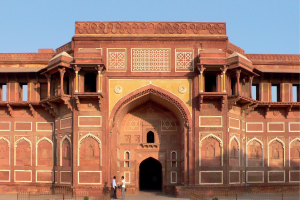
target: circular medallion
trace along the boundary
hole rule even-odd
[[[116,94],[120,94],[122,91],[122,86],[118,85],[116,87],[115,85],[114,91]]]
[[[143,156],[140,154],[137,156],[140,158]]]
[[[186,93],[187,89],[186,86],[182,85],[180,85],[178,89],[178,91],[182,94]]]
[[[24,115],[26,112],[26,110],[22,109],[20,112],[21,115]]]

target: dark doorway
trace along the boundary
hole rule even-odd
[[[216,92],[216,75],[210,74],[206,74],[205,77],[205,92]]]
[[[140,190],[161,190],[162,188],[162,167],[161,163],[157,160],[153,158],[150,157],[142,162],[139,167],[140,172],[139,175]]]
[[[96,74],[92,73],[86,73],[84,77],[84,92],[96,92]]]
[[[154,133],[151,131],[150,130],[147,134],[147,143],[154,143]]]

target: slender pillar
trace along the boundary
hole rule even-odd
[[[250,88],[249,89],[250,95],[249,95],[251,99],[253,97],[252,93],[252,89],[253,79],[254,76],[249,76],[249,86]],[[258,88],[257,87],[257,89],[258,89]]]
[[[189,182],[188,177],[188,157],[189,159],[188,150],[188,140],[187,129],[188,128],[184,127],[184,133],[183,131],[184,137],[184,184],[185,186],[188,185]]]
[[[63,83],[64,74],[66,70],[64,69],[66,68],[60,68],[62,69],[58,69],[60,73],[60,94],[63,95],[64,94]]]
[[[198,66],[198,69],[200,73],[198,76],[199,82],[199,93],[204,91],[203,87],[204,85],[203,81],[204,83],[203,73],[205,69],[202,64],[199,68]]]
[[[79,91],[79,79],[78,72],[79,72],[81,68],[76,65],[74,66],[75,74],[75,93],[78,93]]]
[[[51,75],[47,74],[45,74],[45,75],[47,79],[47,98],[50,98],[50,91],[51,87],[50,89],[51,81]]]
[[[238,95],[242,94],[240,92],[240,76],[241,70],[236,70],[236,80],[237,78],[236,87],[236,94]]]
[[[221,85],[220,83],[221,87],[221,91],[219,92],[226,92],[226,74],[227,66],[225,65],[221,68],[220,68],[222,72],[220,76],[220,77]]]
[[[96,69],[98,71],[97,80],[97,84],[96,89],[97,87],[97,92],[100,93],[102,92],[102,71],[104,68],[103,66],[99,65],[98,65]]]

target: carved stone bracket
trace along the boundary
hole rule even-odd
[[[61,98],[66,106],[68,106],[66,107],[72,111],[73,109],[73,107],[70,101],[70,98],[65,96],[61,97]]]
[[[47,103],[53,111],[55,115],[58,115],[59,113],[58,108],[56,104],[48,101]]]
[[[158,148],[159,146],[159,144],[157,143],[141,143],[141,146],[144,148]]]
[[[223,111],[225,103],[226,97],[224,95],[221,100],[221,111]]]
[[[37,117],[37,113],[33,107],[32,104],[29,104],[29,107],[33,117]]]
[[[258,103],[252,104],[254,103],[250,103],[242,107],[242,112],[245,112],[245,115],[249,115],[253,110],[254,112],[254,110],[258,105]]]
[[[286,118],[288,117],[289,111],[290,113],[292,109],[292,105],[289,105],[286,109]]]
[[[77,108],[77,110],[80,111],[80,100],[78,96],[75,97]]]
[[[101,112],[101,96],[98,96],[99,111],[100,110]]]
[[[8,104],[7,103],[8,110],[12,118],[13,117],[14,117],[13,111],[12,107]]]
[[[199,99],[199,112],[201,110],[203,102],[203,96],[200,96]]]
[[[52,108],[51,110],[51,107],[45,103],[40,104],[45,108],[45,110],[49,112],[51,115],[55,116],[55,114],[53,110]]]
[[[265,109],[265,119],[267,115],[267,112],[269,112],[271,106],[269,104]]]
[[[236,105],[236,102],[241,98],[238,97],[233,99],[228,100],[228,110],[232,109],[233,105]]]

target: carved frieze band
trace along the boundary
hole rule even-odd
[[[180,22],[75,22],[75,34],[196,34],[200,35],[204,34],[225,35],[226,33],[226,23],[214,23]]]

